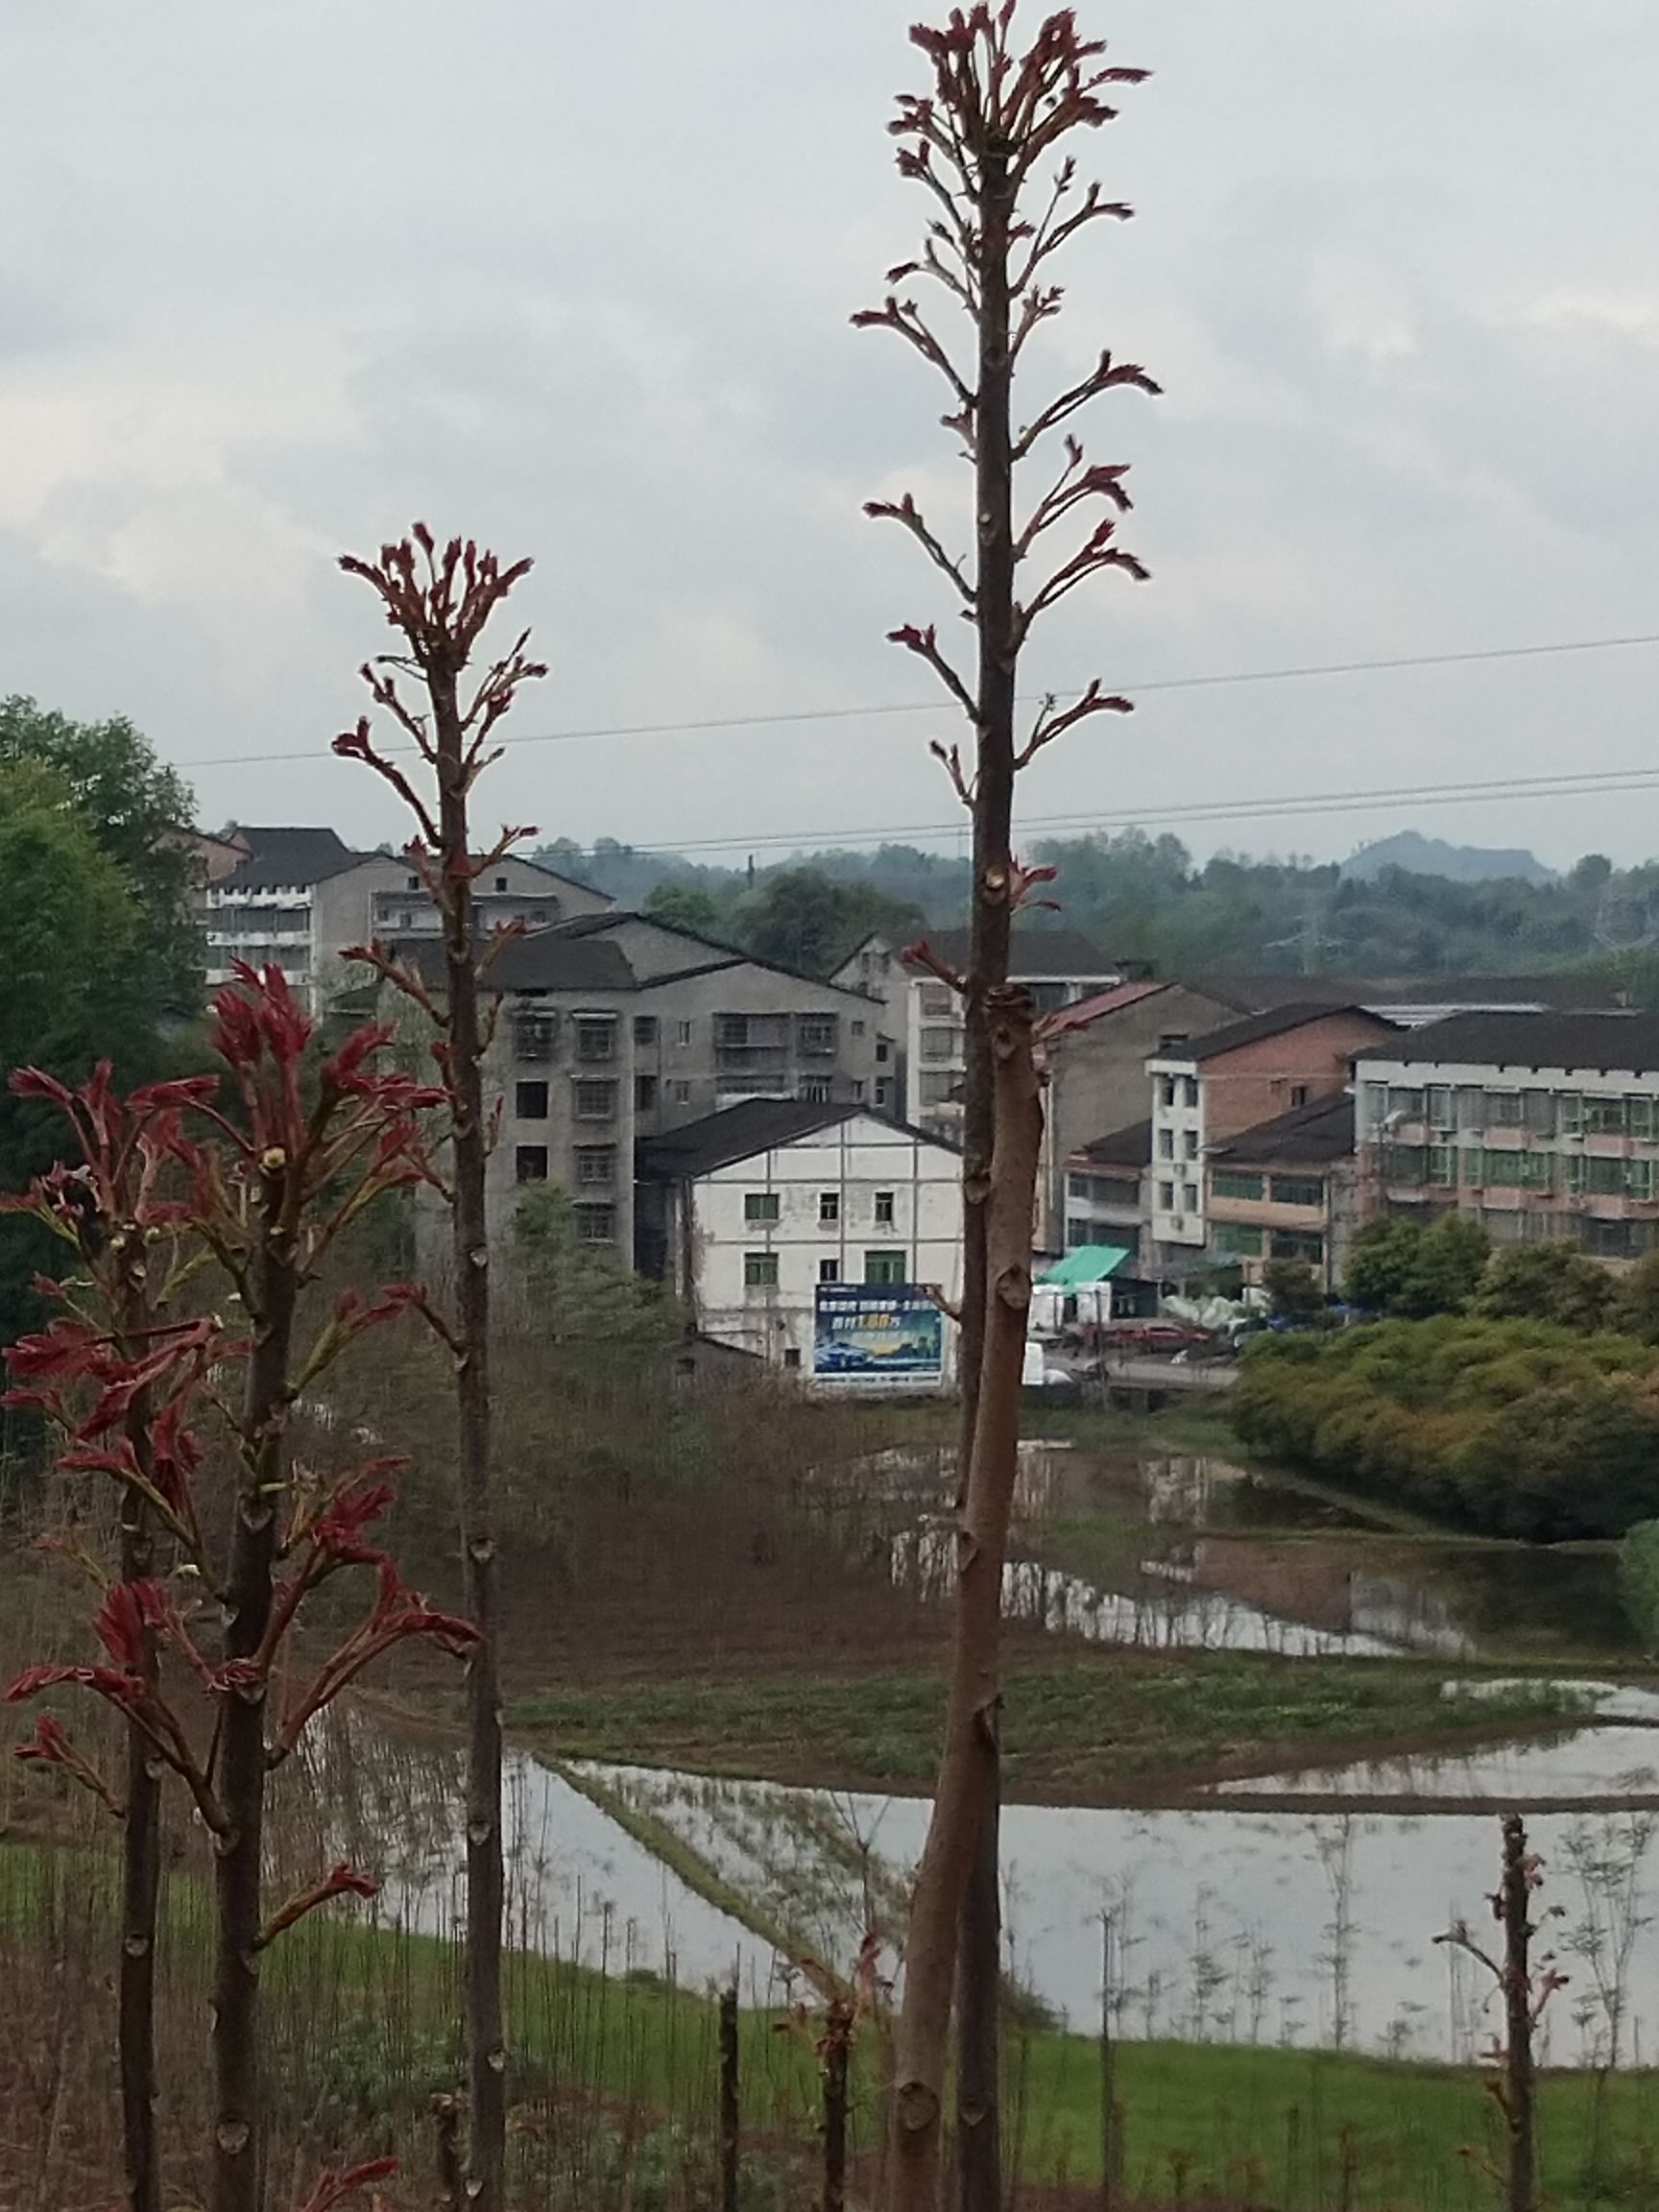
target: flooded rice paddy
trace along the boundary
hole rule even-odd
[[[1583,1693],[1583,1720],[1518,1743],[1231,1779],[1160,1808],[1008,1806],[1001,1830],[1008,1973],[1061,2024],[1091,2032],[1106,2007],[1118,2034],[1338,2047],[1426,2059],[1471,2059],[1497,2027],[1490,1990],[1463,1952],[1433,1939],[1462,1918],[1477,1926],[1496,1873],[1499,1810],[1523,1807],[1546,1868],[1549,1940],[1568,1980],[1543,2023],[1547,2061],[1567,2066],[1650,2063],[1659,2038],[1659,1694],[1594,1676],[1593,1668],[1638,1649],[1608,1551],[1550,1552],[1399,1534],[1358,1506],[1214,1457],[1183,1454],[1101,1454],[1037,1444],[1024,1451],[1006,1611],[1046,1632],[1168,1648],[1457,1660],[1554,1657]],[[613,1766],[558,1768],[520,1755],[511,1768],[514,1929],[524,1947],[700,1986],[736,1975],[749,1995],[777,1999],[806,1957],[844,1969],[868,1927],[893,1932],[926,1831],[926,1802]],[[943,1455],[904,1453],[854,1471],[902,1507],[887,1551],[895,1579],[929,1592],[947,1581]],[[447,1786],[424,1791],[425,1820],[397,1826],[409,1844],[376,1909],[418,1928],[452,1927],[459,1911],[463,1852]],[[1479,1680],[1448,1685],[1448,1695],[1479,1697]]]

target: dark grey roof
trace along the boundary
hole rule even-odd
[[[1211,1157],[1252,1162],[1327,1163],[1353,1155],[1355,1144],[1355,1103],[1351,1094],[1338,1094],[1288,1112],[1233,1136],[1224,1143],[1211,1148]]]
[[[632,993],[638,988],[633,970],[618,947],[604,940],[571,942],[551,928],[510,937],[500,948],[482,980],[487,991],[514,993]],[[442,941],[435,933],[382,939],[387,948],[430,981],[442,981],[445,968]]]
[[[1141,1168],[1150,1164],[1152,1124],[1149,1118],[1094,1140],[1080,1147],[1077,1157],[1086,1158],[1092,1166]]]
[[[637,1162],[640,1174],[668,1182],[692,1179],[858,1117],[872,1119],[896,1132],[951,1153],[957,1149],[951,1143],[857,1102],[831,1104],[771,1098],[752,1098],[641,1142],[637,1148]]]
[[[1398,1043],[1380,1048],[1379,1055],[1412,1063],[1457,1063],[1524,1069],[1551,1068],[1587,1070],[1642,1072],[1659,1070],[1659,1017],[1619,1012],[1556,1012],[1463,1013],[1403,1033]]]
[[[1201,1062],[1262,1040],[1287,1033],[1338,1013],[1351,1013],[1372,1022],[1380,1035],[1392,1033],[1394,1026],[1353,1003],[1313,1000],[1291,1002],[1250,1015],[1178,1046],[1172,1046],[1166,1054],[1150,1056],[1182,1061]]]
[[[1015,928],[1011,934],[1010,974],[1014,979],[1051,977],[1101,979],[1120,974],[1122,965],[1079,932],[1068,929]],[[918,942],[925,942],[944,965],[960,973],[965,968],[970,952],[970,931],[963,929],[929,929],[920,932]]]
[[[303,886],[323,881],[354,866],[367,855],[349,848],[331,828],[237,826],[237,834],[249,847],[247,857],[216,887],[222,890],[266,890],[283,886]]]
[[[687,1123],[675,1130],[642,1142],[637,1149],[641,1173],[674,1181],[689,1179],[789,1142],[869,1111],[860,1105],[814,1103],[785,1099],[753,1098]]]
[[[641,987],[651,987],[741,964],[860,1001],[866,1008],[871,1002],[867,995],[852,988],[757,956],[735,946],[704,935],[643,909],[617,909],[613,911],[568,918],[551,926],[567,937],[590,937],[630,923],[637,923],[660,931],[709,955],[704,959],[688,958],[685,966],[645,979]]]

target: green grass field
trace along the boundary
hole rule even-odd
[[[1258,2046],[1118,2041],[1113,2056],[1123,2195],[1149,2204],[1214,2202],[1278,2207],[1278,2212],[1423,2212],[1494,2202],[1478,2158],[1497,2149],[1497,2111],[1478,2072]],[[275,1946],[265,1964],[273,2106],[279,2128],[315,2128],[364,2154],[394,2146],[420,2171],[429,2096],[454,2080],[461,2002],[459,1946],[340,1914],[312,1916]],[[530,2160],[546,2127],[609,2129],[638,2110],[678,2137],[709,2133],[716,2103],[716,2022],[711,1995],[613,1968],[610,1975],[517,1953],[508,1982],[517,2155]],[[1561,2073],[1542,2080],[1539,2136],[1546,2201],[1558,2212],[1659,2206],[1659,2086],[1650,2073],[1594,2080]],[[1098,2182],[1102,2158],[1101,2051],[1090,2036],[1012,2029],[1006,2045],[1005,2125],[1022,2175],[1031,2185]],[[72,2003],[100,2005],[98,1948],[108,1940],[111,1862],[105,1852],[50,1852],[15,1846],[0,1849],[0,1955],[22,1967],[33,1929],[81,1927],[89,1971]],[[792,2024],[781,2006],[745,2006],[739,2021],[743,2123],[754,2159],[768,2169],[790,2143],[809,2159],[818,2088],[810,2014]],[[162,1958],[163,2044],[177,2055],[202,2046],[206,1899],[193,1882],[174,1877]],[[881,2028],[864,2026],[854,2084],[856,2139],[870,2152],[878,2141]]]
[[[1485,1741],[1581,1710],[1574,1695],[1547,1682],[1507,1686],[1458,1708],[1442,1698],[1445,1669],[1361,1661],[1307,1663],[1237,1654],[1155,1656],[1072,1646],[1063,1657],[1017,1657],[1010,1668],[1004,1736],[1004,1784],[1010,1797],[1036,1802],[1107,1803],[1154,1780],[1166,1789],[1215,1773],[1335,1761],[1374,1749]],[[937,1677],[919,1673],[630,1682],[600,1688],[549,1689],[511,1701],[508,1724],[529,1745],[563,1758],[589,1758],[840,1788],[927,1790],[934,1780],[943,1694]]]

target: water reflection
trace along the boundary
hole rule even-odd
[[[1411,1650],[1454,1658],[1504,1653],[1630,1653],[1639,1642],[1621,1602],[1613,1551],[1484,1545],[1464,1539],[1401,1537],[1359,1509],[1212,1455],[1079,1449],[1035,1441],[1022,1446],[1004,1596],[1008,1614],[1051,1631],[1147,1647],[1265,1651],[1296,1656],[1379,1656]],[[894,1453],[863,1465],[885,1484],[902,1525],[890,1541],[894,1577],[923,1597],[943,1597],[951,1585],[950,1529],[938,1511],[954,1471],[948,1452]]]
[[[1007,1807],[1002,1817],[1005,1907],[1010,1970],[1073,2030],[1090,2032],[1101,2017],[1101,1915],[1111,1913],[1117,1967],[1109,2001],[1119,2034],[1350,2048],[1423,2059],[1472,2059],[1495,2028],[1489,1998],[1461,1955],[1431,1940],[1459,1916],[1479,1919],[1497,1862],[1498,1825],[1489,1815],[1227,1812]],[[881,1901],[899,1899],[926,1835],[926,1802],[610,1768],[604,1774],[778,1919],[795,1922],[818,1955],[850,1960],[866,1926],[898,1924]],[[1543,2023],[1543,2058],[1555,2065],[1645,2062],[1659,2030],[1659,1946],[1652,1916],[1659,1811],[1595,1816],[1538,1814],[1528,1825],[1548,1868],[1548,1901],[1564,1909],[1553,1942],[1570,1987]]]

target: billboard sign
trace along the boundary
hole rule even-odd
[[[892,1380],[924,1385],[940,1383],[944,1371],[944,1315],[926,1290],[910,1285],[819,1285],[816,1290],[813,1371],[818,1379],[852,1382]]]

